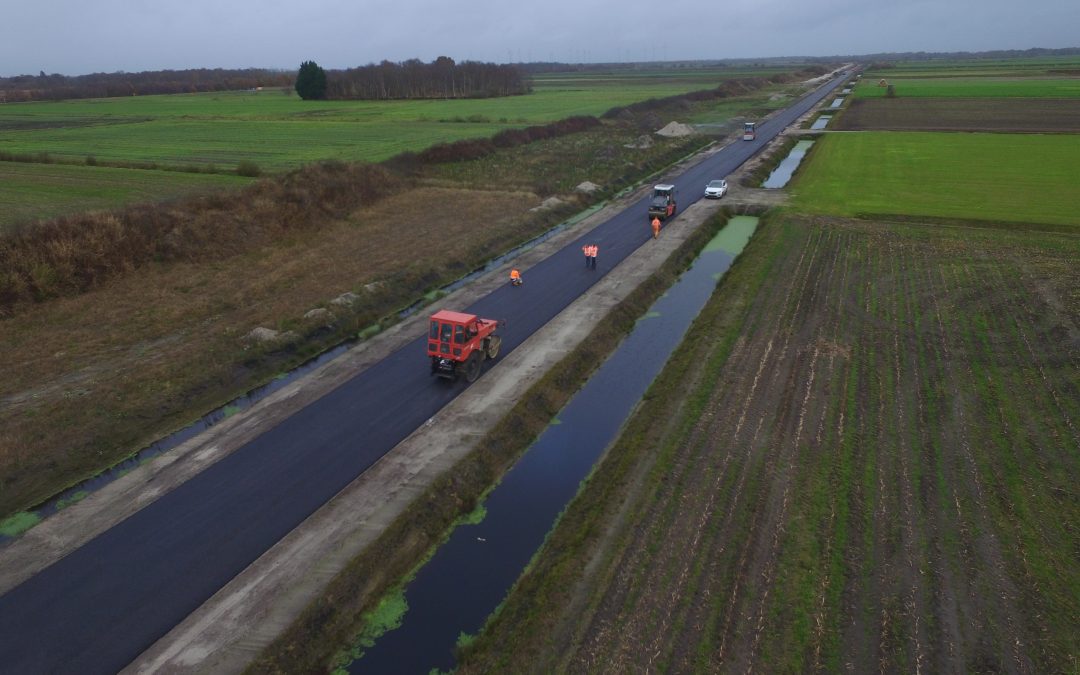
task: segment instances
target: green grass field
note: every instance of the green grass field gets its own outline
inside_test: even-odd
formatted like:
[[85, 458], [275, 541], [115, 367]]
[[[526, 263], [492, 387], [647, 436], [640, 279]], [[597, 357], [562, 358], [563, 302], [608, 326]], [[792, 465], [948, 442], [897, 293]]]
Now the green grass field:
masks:
[[[320, 160], [380, 161], [405, 151], [418, 151], [440, 142], [492, 135], [506, 128], [545, 123], [575, 115], [600, 115], [615, 106], [716, 87], [725, 79], [788, 72], [793, 68], [709, 68], [544, 74], [534, 79], [534, 94], [494, 99], [372, 102], [366, 101], [302, 101], [292, 92], [273, 88], [261, 91], [137, 97], [0, 105], [0, 154], [38, 156], [44, 154], [55, 164], [0, 163], [0, 230], [17, 222], [51, 217], [82, 208], [109, 208], [133, 201], [172, 197], [205, 187], [243, 183], [233, 175], [212, 176], [170, 171], [136, 171], [87, 167], [88, 156], [101, 164], [209, 169], [224, 175], [246, 160], [268, 174]], [[790, 87], [776, 85], [706, 107], [690, 106], [681, 122], [712, 123], [720, 134], [731, 115], [760, 114], [787, 103]]]
[[[893, 85], [897, 97], [977, 97], [982, 98], [1005, 97], [1067, 98], [1080, 98], [1080, 78], [965, 78], [945, 77], [938, 79], [891, 79], [891, 74], [880, 74]], [[853, 93], [860, 98], [873, 98], [885, 96], [887, 89], [876, 84], [879, 77], [865, 76]]]
[[867, 132], [857, 134], [829, 135], [819, 141], [792, 185], [793, 203], [797, 208], [814, 213], [840, 215], [905, 215], [1080, 226], [1076, 208], [1080, 201], [1080, 135], [1057, 135], [958, 133]]
[[657, 73], [580, 75], [539, 78], [531, 95], [491, 99], [404, 101], [302, 101], [293, 93], [277, 89], [264, 91], [139, 97], [0, 105], [0, 150], [12, 153], [45, 153], [62, 159], [80, 159], [90, 154], [103, 161], [208, 165], [229, 168], [246, 159], [266, 171], [276, 171], [323, 159], [379, 161], [405, 151], [417, 151], [439, 142], [489, 136], [505, 128], [545, 123], [575, 115], [599, 115], [616, 106], [714, 87], [734, 73], [720, 68], [671, 74], [666, 78]]
[[0, 234], [14, 223], [41, 218], [49, 218], [73, 212], [111, 208], [120, 203], [161, 200], [219, 188], [232, 188], [245, 185], [253, 179], [232, 175], [184, 173], [52, 164], [32, 164], [16, 162], [0, 162]]

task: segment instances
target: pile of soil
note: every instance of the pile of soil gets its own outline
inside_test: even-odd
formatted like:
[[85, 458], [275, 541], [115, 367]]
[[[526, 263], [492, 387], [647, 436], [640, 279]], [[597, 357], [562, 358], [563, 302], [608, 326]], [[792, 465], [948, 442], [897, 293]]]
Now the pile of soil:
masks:
[[681, 137], [691, 135], [697, 132], [690, 126], [673, 121], [655, 133], [658, 135], [668, 137]]

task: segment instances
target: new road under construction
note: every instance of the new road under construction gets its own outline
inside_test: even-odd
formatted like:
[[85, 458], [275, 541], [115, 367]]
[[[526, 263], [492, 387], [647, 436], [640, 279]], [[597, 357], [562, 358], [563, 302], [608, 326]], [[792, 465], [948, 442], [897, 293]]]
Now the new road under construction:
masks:
[[[664, 223], [665, 233], [655, 242], [646, 217], [651, 197], [640, 190], [514, 260], [528, 283], [511, 288], [502, 269], [440, 301], [436, 324], [449, 326], [449, 346], [457, 326], [474, 357], [439, 356], [442, 332], [429, 333], [427, 315], [408, 320], [188, 443], [142, 467], [0, 548], [0, 651], [5, 671], [101, 673], [196, 669], [230, 672], [243, 669], [310, 600], [314, 593], [416, 493], [419, 485], [448, 467], [486, 425], [495, 422], [526, 384], [584, 334], [578, 329], [538, 345], [533, 336], [558, 324], [577, 325], [597, 317], [626, 294], [720, 204], [700, 202], [704, 184], [729, 175], [848, 78], [843, 71], [783, 110], [758, 123], [754, 140], [739, 140], [688, 162], [662, 179], [678, 194], [679, 213]], [[439, 436], [438, 423], [455, 410], [478, 427]], [[602, 254], [594, 270], [582, 266], [583, 245], [597, 245]], [[275, 577], [282, 560], [306, 557], [309, 561]], [[434, 378], [462, 368], [463, 378]]]

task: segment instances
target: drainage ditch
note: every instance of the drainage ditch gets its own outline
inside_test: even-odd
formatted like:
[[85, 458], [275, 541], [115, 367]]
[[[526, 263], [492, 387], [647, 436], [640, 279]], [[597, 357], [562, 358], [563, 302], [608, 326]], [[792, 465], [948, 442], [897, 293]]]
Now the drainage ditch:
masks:
[[617, 349], [488, 495], [473, 519], [457, 527], [402, 591], [382, 605], [397, 608], [398, 616], [380, 618], [380, 624], [390, 629], [378, 636], [367, 636], [349, 652], [354, 660], [343, 668], [349, 672], [429, 673], [432, 669], [448, 670], [454, 666], [453, 650], [458, 641], [479, 631], [542, 544], [548, 532], [626, 420], [715, 289], [716, 285], [757, 227], [757, 217], [735, 216], [705, 248], [689, 270], [651, 307]]

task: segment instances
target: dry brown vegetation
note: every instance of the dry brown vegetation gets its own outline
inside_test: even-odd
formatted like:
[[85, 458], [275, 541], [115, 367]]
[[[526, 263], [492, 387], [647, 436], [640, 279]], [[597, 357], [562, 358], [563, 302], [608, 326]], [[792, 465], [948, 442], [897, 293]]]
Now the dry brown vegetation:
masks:
[[[5, 374], [0, 390], [0, 513], [24, 508], [150, 442], [161, 433], [191, 421], [193, 414], [223, 403], [222, 397], [237, 393], [312, 349], [354, 333], [396, 308], [410, 304], [419, 290], [465, 273], [468, 263], [482, 261], [543, 227], [543, 218], [527, 212], [540, 201], [535, 195], [435, 188], [401, 193], [323, 224], [317, 231], [288, 232], [258, 247], [243, 245], [236, 253], [199, 262], [149, 263], [137, 273], [114, 279], [85, 294], [53, 300], [0, 322], [0, 340], [4, 345]], [[245, 345], [242, 337], [256, 326], [294, 330], [304, 345], [269, 354]], [[317, 306], [327, 306], [336, 317], [330, 327], [303, 321], [304, 313]], [[330, 306], [327, 301], [346, 291], [360, 289], [374, 283], [352, 307]], [[438, 254], [416, 242], [440, 241]]]
[[505, 149], [592, 129], [600, 125], [600, 120], [590, 116], [576, 116], [545, 125], [530, 126], [520, 129], [507, 129], [496, 134], [490, 139], [465, 139], [450, 143], [437, 144], [417, 154], [417, 159], [426, 164], [437, 164], [473, 160], [490, 155], [498, 149]]
[[895, 98], [855, 98], [832, 125], [836, 130], [859, 131], [865, 130], [934, 131], [986, 131], [1039, 133], [1080, 132], [1080, 99], [1014, 98], [988, 98]]
[[[0, 476], [0, 511], [8, 512], [51, 495], [57, 485], [70, 483], [151, 440], [163, 431], [189, 422], [190, 410], [206, 410], [218, 405], [224, 392], [251, 386], [251, 378], [299, 356], [292, 348], [277, 356], [246, 347], [243, 336], [256, 326], [293, 329], [314, 349], [325, 339], [349, 335], [416, 298], [417, 290], [466, 272], [465, 261], [482, 260], [516, 243], [538, 226], [524, 214], [540, 200], [528, 191], [503, 193], [437, 188], [405, 192], [322, 225], [317, 232], [299, 233], [220, 259], [151, 266], [77, 297], [57, 299], [0, 323], [0, 332], [5, 346], [0, 363], [5, 376], [0, 395]], [[309, 309], [326, 306], [336, 316], [332, 327], [301, 320]], [[374, 283], [352, 307], [328, 306], [329, 299]], [[416, 241], [440, 241], [440, 256], [417, 252]], [[477, 237], [475, 222], [485, 222], [484, 237]]]
[[16, 313], [20, 305], [83, 292], [113, 278], [124, 276], [150, 263], [194, 262], [226, 259], [300, 231], [317, 229], [320, 225], [410, 187], [425, 165], [466, 162], [490, 155], [500, 148], [510, 148], [581, 132], [600, 126], [599, 119], [580, 115], [548, 124], [501, 132], [491, 139], [471, 139], [436, 145], [420, 153], [407, 153], [389, 160], [385, 166], [335, 162], [316, 163], [260, 182], [243, 190], [182, 199], [167, 203], [137, 204], [121, 210], [82, 213], [24, 227], [0, 239], [0, 318]]
[[0, 318], [14, 314], [18, 305], [86, 291], [152, 263], [223, 260], [267, 244], [289, 233], [310, 229], [408, 187], [406, 180], [380, 167], [360, 164], [320, 163], [259, 183], [243, 190], [178, 200], [165, 204], [143, 204], [112, 212], [93, 212], [62, 217], [46, 223], [29, 226], [0, 239]]
[[661, 110], [671, 106], [693, 102], [707, 102], [746, 94], [760, 89], [771, 83], [776, 84], [794, 81], [806, 77], [821, 75], [828, 70], [818, 65], [792, 74], [776, 74], [766, 78], [754, 77], [726, 80], [715, 88], [666, 97], [650, 99], [629, 105], [615, 107], [609, 110], [602, 116], [606, 119], [631, 119], [635, 115]]
[[1069, 234], [778, 216], [764, 226], [728, 275], [626, 431], [550, 536], [545, 548], [481, 636], [461, 655], [462, 673], [503, 671], [850, 672], [1068, 672], [1076, 668], [1080, 573], [1076, 565], [1080, 447], [1080, 267], [1080, 240]]

